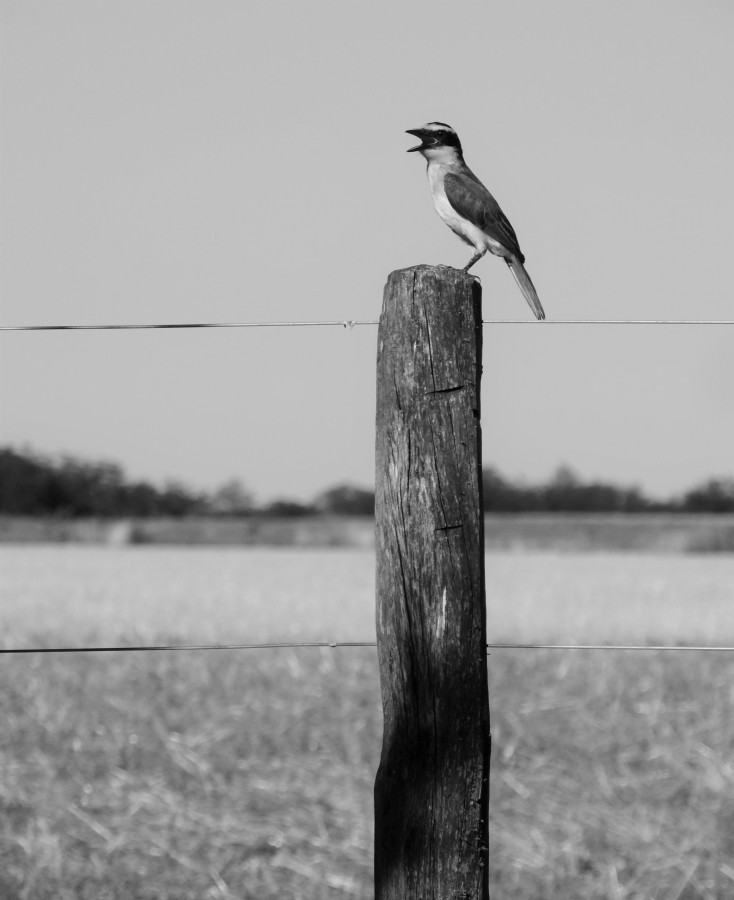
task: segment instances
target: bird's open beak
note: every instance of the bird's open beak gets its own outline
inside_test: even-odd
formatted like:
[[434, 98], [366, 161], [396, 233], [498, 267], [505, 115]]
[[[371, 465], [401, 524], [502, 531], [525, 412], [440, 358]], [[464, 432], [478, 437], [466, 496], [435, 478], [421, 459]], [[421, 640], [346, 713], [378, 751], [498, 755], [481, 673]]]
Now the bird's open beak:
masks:
[[421, 139], [421, 144], [417, 145], [413, 147], [409, 148], [407, 152], [413, 152], [422, 150], [427, 144], [425, 139], [426, 137], [426, 132], [422, 129], [410, 129], [406, 130], [406, 133], [413, 135]]

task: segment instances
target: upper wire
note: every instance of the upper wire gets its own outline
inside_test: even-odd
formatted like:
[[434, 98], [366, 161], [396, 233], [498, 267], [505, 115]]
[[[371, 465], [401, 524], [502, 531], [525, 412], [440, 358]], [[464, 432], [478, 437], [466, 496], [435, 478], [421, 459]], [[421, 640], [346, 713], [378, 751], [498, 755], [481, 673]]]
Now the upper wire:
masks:
[[[0, 332], [80, 331], [127, 330], [164, 330], [242, 328], [299, 327], [338, 326], [350, 331], [356, 326], [374, 326], [379, 324], [379, 320], [315, 320], [309, 321], [220, 322], [121, 324], [60, 325], [10, 325], [0, 326]], [[571, 325], [594, 326], [598, 325], [655, 326], [717, 326], [734, 325], [734, 320], [634, 319], [547, 319], [540, 322], [529, 319], [484, 319], [482, 325]]]
[[[17, 654], [58, 654], [75, 653], [181, 651], [222, 651], [290, 649], [377, 647], [377, 641], [323, 641], [292, 641], [255, 643], [173, 644], [106, 646], [88, 646], [0, 648], [0, 654], [6, 655]], [[630, 651], [669, 651], [730, 652], [734, 651], [734, 646], [712, 645], [665, 645], [575, 644], [523, 643], [500, 642], [487, 644], [488, 653], [492, 650], [576, 650], [594, 651], [603, 650]]]

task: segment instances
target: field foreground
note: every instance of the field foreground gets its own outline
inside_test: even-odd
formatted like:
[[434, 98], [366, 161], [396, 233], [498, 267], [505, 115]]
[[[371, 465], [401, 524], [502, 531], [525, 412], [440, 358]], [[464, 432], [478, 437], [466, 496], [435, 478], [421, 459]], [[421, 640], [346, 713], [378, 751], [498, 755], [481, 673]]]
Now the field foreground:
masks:
[[[372, 896], [372, 787], [380, 753], [381, 713], [375, 648], [302, 649], [0, 655], [0, 900], [154, 900], [367, 898]], [[501, 650], [489, 656], [493, 744], [490, 811], [492, 900], [732, 900], [734, 887], [734, 653], [695, 651], [581, 651]], [[366, 551], [45, 547], [0, 549], [0, 628], [5, 647], [292, 639], [369, 639], [374, 637], [374, 558]], [[734, 643], [734, 559], [727, 556], [492, 554], [487, 556], [490, 641]]]
[[[206, 898], [367, 898], [372, 896], [372, 786], [380, 751], [380, 711], [375, 651], [358, 649], [3, 657], [0, 823], [0, 896], [5, 900], [202, 900]], [[489, 658], [494, 745], [491, 784], [491, 881], [493, 897], [519, 900], [562, 897], [566, 900], [731, 898], [734, 894], [734, 661], [720, 653], [501, 651]]]

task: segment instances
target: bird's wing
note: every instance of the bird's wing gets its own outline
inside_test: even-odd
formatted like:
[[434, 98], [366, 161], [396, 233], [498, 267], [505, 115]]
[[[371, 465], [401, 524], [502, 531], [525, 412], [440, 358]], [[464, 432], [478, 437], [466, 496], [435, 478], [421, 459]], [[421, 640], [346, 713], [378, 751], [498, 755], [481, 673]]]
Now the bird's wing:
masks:
[[474, 176], [452, 173], [447, 173], [444, 180], [444, 187], [448, 201], [458, 213], [499, 243], [522, 262], [524, 258], [519, 246], [517, 237], [511, 224], [490, 192]]

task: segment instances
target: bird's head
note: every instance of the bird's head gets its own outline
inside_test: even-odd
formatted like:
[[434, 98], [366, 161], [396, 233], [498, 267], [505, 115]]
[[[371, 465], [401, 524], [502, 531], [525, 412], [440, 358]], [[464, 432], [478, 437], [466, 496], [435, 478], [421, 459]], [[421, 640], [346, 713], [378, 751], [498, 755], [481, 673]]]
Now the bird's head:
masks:
[[461, 158], [462, 154], [461, 146], [458, 135], [452, 127], [444, 123], [438, 122], [430, 122], [416, 129], [408, 129], [406, 133], [414, 135], [422, 140], [420, 144], [410, 148], [407, 152], [420, 152], [428, 161], [435, 160], [444, 160], [449, 161]]

